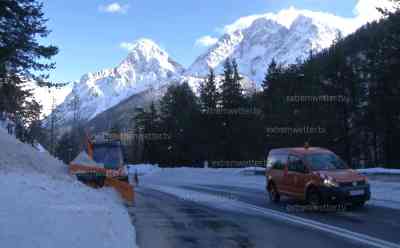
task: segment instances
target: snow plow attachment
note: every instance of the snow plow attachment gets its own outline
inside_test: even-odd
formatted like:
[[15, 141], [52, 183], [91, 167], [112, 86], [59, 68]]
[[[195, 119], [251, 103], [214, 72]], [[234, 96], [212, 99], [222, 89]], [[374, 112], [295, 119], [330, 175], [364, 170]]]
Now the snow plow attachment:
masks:
[[130, 183], [123, 182], [119, 180], [112, 178], [106, 178], [105, 181], [105, 186], [109, 186], [112, 187], [117, 190], [125, 201], [129, 203], [134, 203], [134, 193], [132, 185], [128, 184]]
[[133, 185], [129, 184], [129, 182], [121, 181], [121, 174], [115, 171], [106, 169], [83, 165], [73, 164], [71, 163], [69, 167], [69, 171], [71, 175], [76, 175], [77, 179], [85, 184], [94, 188], [109, 187], [113, 187], [121, 196], [128, 204], [133, 204], [134, 200], [134, 194]]
[[99, 139], [93, 138], [91, 141], [87, 136], [87, 151], [89, 152], [83, 151], [70, 163], [69, 169], [70, 175], [76, 175], [77, 179], [85, 184], [95, 188], [108, 187], [113, 187], [128, 204], [133, 204], [134, 198], [134, 192], [133, 185], [129, 185], [128, 176], [124, 168], [124, 162], [121, 144], [118, 138], [108, 139], [101, 138]]

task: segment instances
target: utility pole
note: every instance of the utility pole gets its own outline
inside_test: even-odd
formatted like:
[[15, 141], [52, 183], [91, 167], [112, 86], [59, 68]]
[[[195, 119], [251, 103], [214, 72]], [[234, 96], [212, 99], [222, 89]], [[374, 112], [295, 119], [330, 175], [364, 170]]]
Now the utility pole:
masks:
[[53, 156], [55, 153], [56, 134], [57, 123], [58, 121], [58, 115], [56, 107], [56, 100], [53, 94], [52, 99], [51, 115], [50, 122], [50, 152]]

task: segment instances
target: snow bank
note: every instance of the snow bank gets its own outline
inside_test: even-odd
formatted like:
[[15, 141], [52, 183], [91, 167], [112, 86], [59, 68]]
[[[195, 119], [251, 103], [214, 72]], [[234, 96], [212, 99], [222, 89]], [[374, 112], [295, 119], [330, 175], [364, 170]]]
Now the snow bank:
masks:
[[107, 188], [96, 190], [83, 185], [67, 174], [67, 166], [58, 160], [52, 157], [46, 152], [39, 152], [32, 147], [22, 143], [7, 134], [4, 130], [0, 128], [0, 247], [10, 247], [21, 248], [30, 247], [53, 248], [66, 248], [109, 247], [132, 248], [136, 247], [135, 230], [131, 223], [127, 210], [124, 206], [122, 201], [114, 190]]
[[129, 222], [129, 216], [117, 194], [112, 189], [105, 189], [101, 191], [94, 190], [79, 183], [60, 180], [54, 180], [44, 175], [34, 173], [22, 176], [18, 173], [13, 172], [5, 174], [0, 173], [0, 185], [1, 189], [0, 194], [0, 247], [39, 247], [43, 248], [66, 247], [82, 248], [93, 247], [135, 247], [135, 229]]
[[17, 171], [23, 174], [26, 174], [34, 172], [45, 174], [54, 177], [61, 178], [65, 179], [68, 171], [67, 166], [60, 161], [56, 159], [46, 152], [39, 152], [29, 145], [21, 142], [17, 140], [13, 137], [7, 134], [5, 130], [0, 128], [0, 171], [6, 172]]
[[394, 175], [400, 175], [400, 169], [395, 169], [377, 168], [370, 168], [368, 169], [358, 169], [357, 171], [363, 174], [367, 174], [365, 175], [372, 174], [377, 174]]
[[[143, 177], [144, 180], [152, 184], [159, 184], [175, 186], [184, 186], [194, 184], [198, 184], [202, 185], [206, 184], [213, 185], [230, 186], [235, 185], [235, 186], [251, 188], [265, 190], [266, 180], [264, 176], [258, 176], [250, 175], [247, 173], [242, 173], [247, 169], [239, 168], [196, 168], [182, 167], [180, 168], [166, 168], [147, 175]], [[255, 169], [253, 168], [248, 168], [248, 170]]]
[[150, 174], [161, 171], [161, 170], [158, 165], [144, 164], [132, 164], [126, 166], [127, 172], [129, 174], [133, 174], [138, 173], [138, 175], [145, 175]]
[[389, 182], [374, 180], [370, 180], [372, 199], [370, 200], [369, 204], [398, 209], [400, 209], [400, 181], [398, 182]]
[[47, 151], [40, 143], [36, 143], [35, 145], [35, 149], [39, 151], [40, 152], [47, 152]]
[[245, 167], [247, 168], [243, 168], [237, 169], [236, 173], [246, 175], [261, 175], [265, 174], [265, 168], [263, 167]]

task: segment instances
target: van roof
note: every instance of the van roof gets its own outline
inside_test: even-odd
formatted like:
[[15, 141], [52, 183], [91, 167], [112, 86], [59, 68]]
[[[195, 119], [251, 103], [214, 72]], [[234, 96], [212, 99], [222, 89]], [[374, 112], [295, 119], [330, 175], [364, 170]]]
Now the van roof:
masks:
[[299, 155], [303, 155], [321, 153], [332, 153], [331, 151], [323, 148], [317, 147], [311, 147], [307, 148], [301, 147], [295, 147], [291, 148], [288, 148], [272, 149], [269, 154], [271, 155], [278, 154], [285, 154], [290, 153]]

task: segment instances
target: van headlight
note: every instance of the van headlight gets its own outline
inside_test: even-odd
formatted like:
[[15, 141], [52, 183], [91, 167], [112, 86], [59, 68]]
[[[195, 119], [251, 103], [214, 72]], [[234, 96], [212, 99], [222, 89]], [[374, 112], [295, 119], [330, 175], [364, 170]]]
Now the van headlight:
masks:
[[324, 186], [331, 187], [339, 187], [339, 185], [334, 179], [330, 178], [325, 178], [323, 182]]

